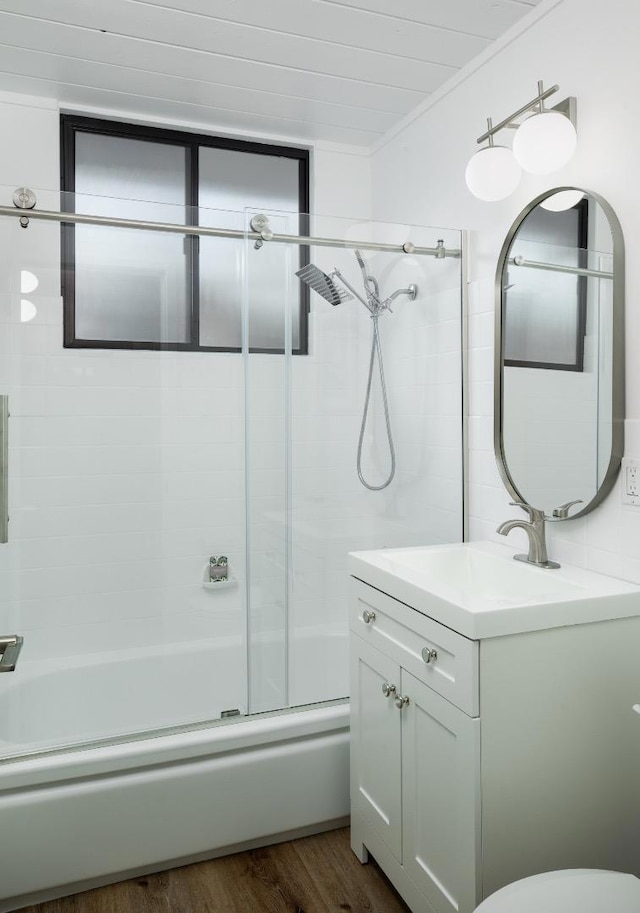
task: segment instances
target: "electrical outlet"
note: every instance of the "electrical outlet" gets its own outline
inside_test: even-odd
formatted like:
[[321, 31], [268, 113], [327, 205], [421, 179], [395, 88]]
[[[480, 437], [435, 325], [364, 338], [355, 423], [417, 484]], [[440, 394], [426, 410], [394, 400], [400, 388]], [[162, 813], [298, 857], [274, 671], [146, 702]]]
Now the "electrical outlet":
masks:
[[640, 506], [640, 460], [629, 458], [622, 458], [622, 503], [634, 506]]

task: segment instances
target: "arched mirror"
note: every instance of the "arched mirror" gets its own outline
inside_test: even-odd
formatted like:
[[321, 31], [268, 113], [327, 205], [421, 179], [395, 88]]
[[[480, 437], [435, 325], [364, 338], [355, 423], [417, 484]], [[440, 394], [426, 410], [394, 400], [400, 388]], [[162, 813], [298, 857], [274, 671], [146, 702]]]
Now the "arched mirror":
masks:
[[590, 512], [609, 492], [618, 471], [623, 451], [624, 389], [624, 243], [618, 219], [608, 203], [596, 194], [576, 188], [557, 188], [534, 199], [516, 219], [502, 247], [496, 278], [495, 427], [494, 440], [497, 461], [505, 485], [514, 499], [543, 510], [550, 519], [572, 518]]

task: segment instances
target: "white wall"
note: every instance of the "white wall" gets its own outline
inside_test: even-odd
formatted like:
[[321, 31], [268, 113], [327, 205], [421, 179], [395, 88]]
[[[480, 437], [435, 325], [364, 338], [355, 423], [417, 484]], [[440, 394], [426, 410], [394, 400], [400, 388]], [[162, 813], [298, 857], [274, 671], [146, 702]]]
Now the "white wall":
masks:
[[[464, 72], [457, 85], [439, 100], [428, 105], [378, 148], [373, 159], [374, 217], [446, 224], [472, 230], [469, 277], [470, 342], [470, 532], [473, 539], [497, 538], [494, 527], [517, 512], [508, 506], [509, 497], [499, 481], [492, 450], [493, 281], [501, 243], [512, 221], [531, 198], [550, 187], [571, 184], [600, 193], [614, 207], [621, 221], [629, 257], [627, 263], [627, 392], [626, 453], [640, 455], [640, 310], [634, 306], [640, 292], [640, 270], [633, 255], [640, 242], [640, 211], [634, 190], [637, 178], [637, 151], [640, 134], [637, 117], [637, 40], [640, 15], [635, 0], [613, 0], [604, 6], [599, 0], [542, 0], [527, 31], [516, 31], [498, 44], [499, 51], [477, 68]], [[563, 170], [551, 176], [526, 176], [514, 196], [500, 203], [486, 204], [472, 197], [464, 184], [464, 169], [489, 116], [497, 122], [534, 95], [539, 78], [548, 86], [558, 82], [563, 96], [574, 95], [578, 98], [578, 152]], [[640, 582], [640, 513], [621, 506], [619, 482], [605, 503], [582, 520], [553, 525], [548, 534], [551, 557]], [[515, 546], [527, 544], [518, 530], [510, 535]]]

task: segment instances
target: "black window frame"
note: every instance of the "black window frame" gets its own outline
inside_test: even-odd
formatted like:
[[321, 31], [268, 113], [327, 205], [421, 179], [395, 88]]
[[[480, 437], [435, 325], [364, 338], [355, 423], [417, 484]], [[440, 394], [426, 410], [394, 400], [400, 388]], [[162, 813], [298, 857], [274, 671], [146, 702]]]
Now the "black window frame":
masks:
[[[305, 235], [307, 231], [310, 196], [310, 154], [308, 149], [278, 145], [95, 118], [72, 114], [62, 114], [60, 122], [62, 211], [73, 211], [75, 188], [75, 143], [77, 133], [89, 133], [182, 146], [185, 150], [185, 206], [190, 224], [196, 224], [198, 209], [198, 149], [203, 146], [242, 152], [290, 158], [298, 161], [299, 235]], [[187, 256], [187, 300], [189, 304], [189, 342], [176, 342], [79, 339], [76, 335], [75, 322], [76, 299], [75, 292], [75, 224], [64, 222], [61, 226], [61, 256], [63, 315], [63, 344], [65, 348], [136, 350], [159, 350], [201, 352], [242, 352], [241, 347], [205, 346], [199, 344], [200, 303], [199, 298], [199, 235], [185, 235], [185, 248]], [[299, 344], [291, 354], [308, 354], [309, 315], [309, 289], [300, 282]], [[300, 268], [309, 263], [309, 249], [307, 245], [299, 245]], [[250, 347], [251, 353], [283, 354], [285, 349]]]
[[[579, 373], [584, 371], [584, 354], [587, 314], [588, 277], [579, 274], [577, 281], [576, 338], [576, 359], [570, 363], [565, 363], [503, 358], [504, 366], [575, 372]], [[586, 268], [588, 264], [589, 205], [586, 196], [570, 209], [577, 212], [576, 229], [576, 248], [578, 256], [578, 267]], [[505, 292], [504, 299], [504, 310], [506, 313], [509, 292]]]

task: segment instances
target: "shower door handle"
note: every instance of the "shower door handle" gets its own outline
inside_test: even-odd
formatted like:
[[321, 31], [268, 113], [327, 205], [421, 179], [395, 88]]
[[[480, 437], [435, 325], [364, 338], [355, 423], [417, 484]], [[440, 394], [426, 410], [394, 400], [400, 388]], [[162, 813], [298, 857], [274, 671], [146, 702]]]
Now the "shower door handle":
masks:
[[16, 635], [0, 637], [0, 673], [14, 671], [16, 666], [19, 654], [23, 644], [23, 637]]
[[8, 508], [9, 488], [8, 484], [9, 464], [8, 429], [9, 418], [8, 403], [8, 395], [0, 395], [0, 544], [6, 544], [8, 540], [8, 527], [9, 519]]

